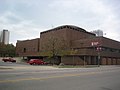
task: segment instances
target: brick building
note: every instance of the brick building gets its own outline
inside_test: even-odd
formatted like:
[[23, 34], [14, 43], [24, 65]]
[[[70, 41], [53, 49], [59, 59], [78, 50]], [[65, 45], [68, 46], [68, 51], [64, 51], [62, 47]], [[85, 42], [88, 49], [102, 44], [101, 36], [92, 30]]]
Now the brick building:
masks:
[[[61, 26], [45, 31], [40, 33], [40, 38], [35, 39], [31, 40], [17, 41], [16, 48], [16, 52], [19, 56], [31, 58], [31, 57], [38, 58], [38, 57], [41, 58], [45, 59], [46, 58], [48, 54], [45, 53], [52, 51], [50, 52], [52, 52], [58, 57], [60, 58], [55, 60], [59, 62], [58, 63], [70, 64], [79, 65], [86, 65], [84, 64], [91, 65], [119, 65], [120, 63], [120, 42], [107, 38], [101, 36], [97, 37], [95, 34], [88, 32], [82, 28], [70, 25], [63, 25], [65, 26]], [[55, 51], [61, 51], [68, 51], [68, 53], [66, 53], [63, 55], [62, 55], [58, 52]]]
[[20, 56], [26, 57], [31, 56], [31, 57], [35, 56], [39, 56], [39, 49], [40, 39], [38, 38], [30, 40], [19, 41], [19, 39], [16, 44], [16, 53]]

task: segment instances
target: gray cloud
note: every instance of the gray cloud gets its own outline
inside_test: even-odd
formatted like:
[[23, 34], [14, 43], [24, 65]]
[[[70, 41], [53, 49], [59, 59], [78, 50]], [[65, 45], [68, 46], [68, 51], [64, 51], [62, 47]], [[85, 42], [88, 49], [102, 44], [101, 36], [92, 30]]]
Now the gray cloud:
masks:
[[[120, 41], [120, 25], [120, 10], [119, 0], [35, 0], [37, 1], [31, 0], [19, 0], [21, 1], [15, 0], [5, 0], [0, 3], [3, 7], [1, 8], [0, 9], [2, 13], [0, 13], [0, 27], [1, 31], [4, 27], [5, 28], [11, 31], [11, 37], [10, 41], [15, 43], [18, 40], [22, 40], [26, 39], [39, 37], [39, 32], [52, 28], [52, 26], [57, 27], [55, 26], [66, 24], [70, 24], [74, 25], [79, 26], [82, 28], [84, 28], [89, 31], [100, 29], [104, 31], [104, 33], [108, 33], [106, 35], [106, 37], [115, 39]], [[7, 5], [7, 8], [4, 7]]]

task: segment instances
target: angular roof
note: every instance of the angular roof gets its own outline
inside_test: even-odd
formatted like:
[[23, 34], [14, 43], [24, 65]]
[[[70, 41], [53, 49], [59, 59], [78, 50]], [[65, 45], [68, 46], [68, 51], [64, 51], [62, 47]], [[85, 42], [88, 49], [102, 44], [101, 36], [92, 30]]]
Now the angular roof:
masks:
[[95, 35], [95, 34], [88, 32], [84, 29], [73, 25], [61, 25], [63, 26], [59, 26], [55, 28], [45, 31], [41, 32], [41, 34], [46, 33], [51, 31], [58, 30], [65, 28], [72, 29], [77, 31], [84, 32]]

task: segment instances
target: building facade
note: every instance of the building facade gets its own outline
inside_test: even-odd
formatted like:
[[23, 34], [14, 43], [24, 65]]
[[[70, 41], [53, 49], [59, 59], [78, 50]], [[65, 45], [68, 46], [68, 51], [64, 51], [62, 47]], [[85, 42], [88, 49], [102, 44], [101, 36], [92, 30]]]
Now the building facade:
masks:
[[16, 54], [19, 56], [25, 56], [23, 57], [32, 56], [39, 56], [39, 43], [40, 39], [38, 38], [30, 40], [19, 41], [18, 39], [16, 46]]
[[9, 31], [4, 29], [4, 30], [0, 32], [0, 42], [4, 44], [9, 44], [9, 33], [10, 35]]
[[[63, 63], [69, 65], [108, 65], [120, 65], [120, 42], [101, 36], [96, 36], [95, 34], [88, 32], [85, 30], [79, 27], [70, 25], [63, 25], [65, 26], [61, 26], [45, 31], [40, 33], [40, 38], [31, 40], [19, 41], [17, 42], [16, 47], [16, 53], [20, 56], [25, 56], [29, 58], [33, 56], [40, 57], [44, 59], [50, 55], [50, 53], [51, 53], [56, 56], [60, 58], [59, 59], [58, 63]], [[68, 53], [63, 53], [66, 52]], [[48, 53], [49, 51], [49, 55]], [[57, 62], [57, 59], [56, 60]]]

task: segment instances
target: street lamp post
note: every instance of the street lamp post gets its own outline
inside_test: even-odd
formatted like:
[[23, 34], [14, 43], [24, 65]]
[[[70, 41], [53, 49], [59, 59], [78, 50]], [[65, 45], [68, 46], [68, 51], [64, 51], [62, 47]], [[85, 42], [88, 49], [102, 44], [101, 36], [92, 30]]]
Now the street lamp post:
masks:
[[84, 68], [86, 64], [85, 59], [85, 55], [84, 57]]
[[97, 48], [98, 56], [98, 68], [100, 65], [100, 54], [101, 48], [98, 44]]
[[97, 49], [97, 51], [96, 49], [98, 56], [98, 62], [97, 63], [99, 68], [100, 64], [100, 54], [101, 48], [99, 42], [91, 42], [91, 44], [94, 48], [96, 45]]

